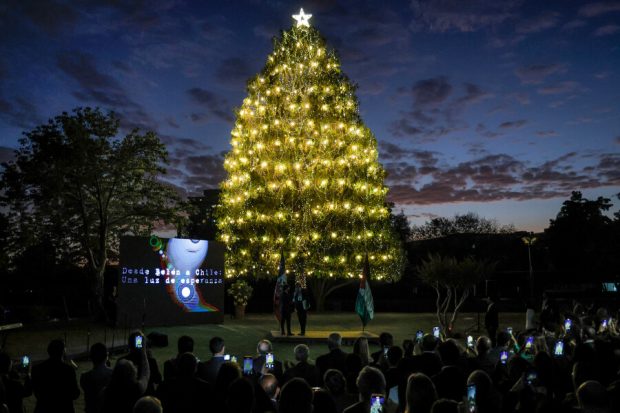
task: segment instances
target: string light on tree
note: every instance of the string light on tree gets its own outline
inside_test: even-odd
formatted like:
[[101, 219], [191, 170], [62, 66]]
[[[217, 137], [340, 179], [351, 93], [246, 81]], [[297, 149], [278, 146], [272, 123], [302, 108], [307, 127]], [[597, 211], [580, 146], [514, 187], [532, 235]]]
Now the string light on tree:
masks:
[[354, 86], [342, 72], [336, 54], [330, 50], [316, 28], [310, 26], [308, 21], [312, 15], [301, 11], [293, 16], [296, 24], [277, 39], [262, 71], [248, 81], [248, 94], [236, 114], [236, 122], [231, 134], [231, 149], [225, 157], [224, 166], [229, 177], [221, 184], [222, 192], [220, 206], [217, 210], [221, 239], [226, 245], [226, 276], [231, 277], [250, 275], [267, 276], [276, 272], [281, 250], [286, 255], [287, 267], [311, 277], [350, 277], [361, 272], [360, 257], [368, 253], [374, 277], [381, 279], [398, 279], [402, 269], [402, 250], [391, 229], [389, 211], [385, 203], [387, 189], [384, 184], [385, 172], [378, 160], [377, 141], [361, 119]]

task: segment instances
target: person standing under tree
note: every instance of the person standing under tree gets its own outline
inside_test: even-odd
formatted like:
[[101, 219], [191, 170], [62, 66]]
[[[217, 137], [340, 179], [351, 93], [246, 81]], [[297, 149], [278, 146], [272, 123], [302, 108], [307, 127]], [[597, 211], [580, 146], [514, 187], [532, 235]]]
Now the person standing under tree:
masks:
[[307, 318], [307, 311], [309, 308], [309, 304], [306, 293], [302, 287], [301, 283], [297, 282], [295, 285], [295, 289], [293, 297], [293, 300], [295, 308], [300, 325], [301, 332], [298, 334], [303, 337], [305, 334]]
[[280, 299], [280, 308], [281, 320], [280, 318], [281, 335], [285, 335], [284, 327], [286, 322], [287, 331], [286, 335], [290, 336], [292, 335], [291, 328], [291, 312], [293, 311], [292, 298], [290, 291], [290, 286], [287, 284], [283, 284]]
[[488, 305], [485, 316], [485, 327], [487, 331], [492, 342], [493, 347], [497, 346], [496, 345], [496, 339], [497, 331], [499, 327], [499, 316], [494, 296], [489, 296], [487, 299]]

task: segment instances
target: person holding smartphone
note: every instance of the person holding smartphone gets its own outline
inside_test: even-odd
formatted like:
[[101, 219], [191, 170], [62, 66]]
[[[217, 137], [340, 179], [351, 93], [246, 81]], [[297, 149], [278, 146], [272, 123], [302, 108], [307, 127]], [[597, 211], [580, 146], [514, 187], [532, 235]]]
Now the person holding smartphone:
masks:
[[148, 348], [147, 339], [141, 331], [133, 331], [128, 338], [128, 345], [129, 353], [120, 359], [125, 360], [129, 360], [137, 367], [139, 375], [145, 368], [143, 354], [146, 354], [146, 359], [149, 365], [149, 370], [150, 372], [148, 386], [145, 395], [155, 395], [156, 385], [159, 385], [162, 381], [162, 377], [156, 359], [152, 357]]
[[23, 399], [32, 394], [32, 388], [30, 376], [31, 366], [29, 359], [25, 360], [29, 362], [25, 366], [22, 358], [21, 375], [13, 369], [12, 361], [7, 353], [0, 352], [0, 386], [4, 387], [6, 395], [5, 402], [10, 412], [24, 412]]
[[386, 384], [385, 379], [380, 370], [374, 367], [366, 366], [360, 372], [357, 379], [357, 383], [359, 392], [359, 402], [355, 403], [344, 410], [344, 413], [369, 413], [371, 408], [371, 404], [373, 400], [373, 394], [376, 397], [384, 396], [384, 403], [388, 400], [385, 396], [386, 392]]

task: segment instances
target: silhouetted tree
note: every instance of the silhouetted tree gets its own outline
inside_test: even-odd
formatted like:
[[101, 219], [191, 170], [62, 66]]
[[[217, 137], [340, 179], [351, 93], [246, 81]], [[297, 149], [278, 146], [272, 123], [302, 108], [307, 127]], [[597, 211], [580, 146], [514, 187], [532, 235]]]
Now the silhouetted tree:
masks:
[[1, 205], [8, 208], [8, 218], [11, 231], [11, 245], [16, 256], [30, 246], [49, 242], [57, 253], [57, 259], [83, 263], [90, 269], [92, 292], [101, 310], [103, 287], [103, 276], [109, 253], [114, 250], [121, 233], [148, 234], [156, 220], [170, 220], [174, 215], [178, 198], [173, 190], [159, 181], [159, 177], [164, 174], [168, 156], [165, 146], [153, 132], [140, 133], [135, 129], [122, 138], [118, 137], [119, 120], [113, 112], [103, 113], [98, 109], [78, 108], [72, 114], [64, 113], [26, 133], [22, 139], [14, 161], [4, 164], [0, 185], [2, 192]]
[[569, 272], [577, 272], [581, 275], [599, 275], [610, 274], [617, 270], [618, 258], [618, 227], [609, 216], [605, 214], [613, 205], [609, 198], [599, 197], [595, 200], [584, 198], [581, 192], [573, 191], [570, 199], [565, 201], [556, 218], [551, 220], [549, 227], [545, 230], [544, 242], [548, 247], [553, 266], [558, 270]]
[[455, 234], [486, 234], [511, 233], [515, 231], [513, 225], [501, 225], [495, 220], [484, 218], [472, 212], [461, 215], [457, 214], [451, 218], [440, 217], [434, 218], [422, 225], [412, 227], [412, 239], [417, 240], [440, 238]]
[[469, 257], [459, 261], [453, 257], [447, 257], [436, 254], [429, 254], [428, 258], [421, 263], [417, 268], [418, 275], [422, 281], [432, 287], [436, 293], [436, 314], [438, 322], [444, 331], [450, 334], [453, 330], [460, 310], [476, 284], [494, 271], [496, 265], [483, 260], [479, 260]]

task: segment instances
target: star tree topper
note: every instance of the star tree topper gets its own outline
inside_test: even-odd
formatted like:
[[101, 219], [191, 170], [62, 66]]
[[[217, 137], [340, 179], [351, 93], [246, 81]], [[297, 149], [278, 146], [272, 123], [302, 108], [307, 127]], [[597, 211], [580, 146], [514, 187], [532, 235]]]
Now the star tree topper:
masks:
[[309, 20], [312, 16], [312, 14], [305, 14], [303, 8], [301, 8], [299, 14], [291, 16], [297, 21], [297, 27], [301, 27], [305, 26], [306, 27], [310, 27], [309, 22]]

